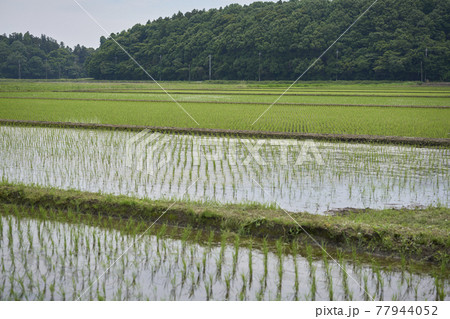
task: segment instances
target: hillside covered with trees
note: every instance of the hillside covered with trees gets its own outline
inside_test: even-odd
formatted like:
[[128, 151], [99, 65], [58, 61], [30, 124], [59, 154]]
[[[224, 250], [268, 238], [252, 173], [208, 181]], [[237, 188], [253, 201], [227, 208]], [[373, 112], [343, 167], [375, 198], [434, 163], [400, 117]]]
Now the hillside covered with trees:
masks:
[[[130, 29], [112, 36], [126, 48], [137, 61], [157, 79], [170, 80], [204, 80], [209, 78], [209, 55], [212, 55], [212, 80], [257, 80], [260, 74], [262, 80], [292, 80], [304, 71], [373, 1], [369, 0], [292, 0], [287, 2], [256, 2], [247, 6], [231, 5], [221, 9], [217, 9], [179, 13], [170, 18], [161, 18], [143, 25], [137, 24]], [[321, 79], [370, 80], [421, 80], [421, 69], [428, 80], [440, 81], [450, 80], [450, 0], [380, 0], [350, 30], [304, 77], [309, 80]], [[88, 74], [98, 79], [146, 79], [145, 75], [111, 39], [102, 38], [100, 48], [95, 52], [87, 65]]]
[[[209, 76], [209, 63], [211, 55], [211, 79], [216, 80], [294, 80], [343, 33], [374, 0], [291, 0], [284, 2], [256, 2], [246, 6], [235, 4], [220, 9], [202, 10], [176, 14], [169, 18], [159, 18], [144, 25], [136, 24], [131, 29], [110, 35], [119, 43], [157, 80], [207, 80]], [[379, 0], [322, 58], [302, 79], [306, 80], [413, 80], [450, 81], [450, 0]], [[115, 80], [143, 80], [148, 78], [140, 68], [109, 38], [101, 37], [99, 49], [95, 50], [77, 46], [73, 50], [44, 36], [37, 38], [26, 33], [0, 37], [0, 77], [18, 78], [20, 65], [21, 78], [59, 78], [92, 77], [96, 79]]]
[[86, 59], [94, 50], [78, 45], [73, 49], [66, 46], [61, 42], [60, 44], [55, 40], [43, 35], [39, 37], [33, 36], [28, 32], [24, 34], [20, 33], [14, 33], [10, 35], [0, 35], [0, 78], [28, 78], [47, 79], [62, 78], [75, 78], [86, 77], [85, 66]]

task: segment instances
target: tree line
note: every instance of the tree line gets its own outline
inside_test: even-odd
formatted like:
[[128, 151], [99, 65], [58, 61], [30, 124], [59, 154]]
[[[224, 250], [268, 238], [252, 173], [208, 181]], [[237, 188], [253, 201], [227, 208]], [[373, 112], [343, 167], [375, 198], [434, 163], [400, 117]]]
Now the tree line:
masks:
[[44, 79], [67, 78], [80, 78], [88, 76], [86, 70], [86, 60], [94, 51], [94, 49], [78, 45], [71, 49], [62, 42], [60, 43], [53, 39], [44, 35], [37, 37], [27, 32], [25, 34], [19, 33], [15, 33], [8, 35], [0, 35], [0, 77], [5, 78], [27, 78]]
[[[28, 74], [33, 75], [33, 65], [51, 64], [52, 76], [56, 75], [62, 60], [67, 62], [64, 69], [69, 77], [84, 76], [108, 80], [143, 80], [149, 77], [117, 45], [111, 37], [127, 50], [156, 80], [206, 80], [210, 78], [210, 60], [212, 80], [293, 80], [305, 71], [357, 18], [373, 1], [366, 0], [291, 0], [286, 2], [257, 2], [243, 6], [235, 4], [223, 8], [207, 10], [195, 10], [148, 22], [144, 25], [138, 24], [127, 30], [100, 38], [100, 46], [96, 51], [77, 46], [73, 51], [51, 40], [49, 45], [56, 53], [45, 52], [45, 59], [31, 61], [33, 52], [27, 54], [21, 53], [27, 59]], [[381, 0], [376, 3], [337, 43], [318, 60], [302, 79], [307, 80], [419, 80], [450, 81], [450, 44], [448, 40], [450, 28], [450, 0]], [[0, 61], [5, 61], [1, 67], [1, 76], [17, 76], [19, 58], [12, 54], [24, 44], [26, 49], [25, 37], [12, 41], [9, 37], [10, 52], [5, 55], [4, 37], [0, 39]], [[43, 77], [42, 66], [40, 70], [39, 77]]]

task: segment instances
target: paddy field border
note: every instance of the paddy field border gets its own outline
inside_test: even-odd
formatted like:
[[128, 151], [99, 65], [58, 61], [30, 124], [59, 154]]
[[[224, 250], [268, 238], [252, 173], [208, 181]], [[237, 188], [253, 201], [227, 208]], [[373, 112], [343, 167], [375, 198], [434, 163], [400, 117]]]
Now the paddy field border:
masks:
[[[450, 209], [443, 207], [424, 207], [380, 210], [368, 209], [347, 209], [330, 215], [317, 215], [306, 213], [294, 213], [290, 219], [283, 210], [256, 204], [227, 204], [180, 201], [139, 199], [130, 197], [52, 188], [14, 184], [3, 181], [0, 185], [0, 207], [4, 208], [9, 205], [16, 205], [30, 208], [30, 217], [40, 217], [43, 209], [61, 217], [68, 213], [78, 215], [80, 219], [98, 217], [149, 224], [158, 219], [158, 223], [165, 223], [170, 226], [183, 227], [187, 226], [218, 231], [227, 231], [258, 238], [281, 239], [287, 242], [297, 240], [310, 242], [302, 228], [321, 242], [326, 242], [328, 247], [336, 247], [348, 252], [356, 249], [360, 252], [395, 258], [408, 258], [419, 262], [448, 264], [450, 255], [450, 222], [448, 216]], [[425, 219], [428, 223], [428, 227], [422, 227]]]
[[121, 125], [111, 124], [89, 123], [60, 122], [50, 121], [40, 121], [0, 119], [0, 125], [7, 126], [25, 126], [44, 127], [67, 128], [90, 129], [98, 129], [124, 131], [140, 131], [147, 130], [164, 133], [214, 135], [230, 135], [240, 137], [263, 138], [292, 139], [303, 140], [307, 139], [325, 141], [347, 142], [356, 143], [360, 142], [365, 143], [393, 144], [419, 146], [432, 147], [450, 147], [450, 138], [433, 138], [413, 137], [391, 136], [369, 135], [333, 134], [308, 133], [286, 132], [257, 131], [249, 130], [234, 130], [218, 129], [196, 128], [170, 127], [154, 126]]

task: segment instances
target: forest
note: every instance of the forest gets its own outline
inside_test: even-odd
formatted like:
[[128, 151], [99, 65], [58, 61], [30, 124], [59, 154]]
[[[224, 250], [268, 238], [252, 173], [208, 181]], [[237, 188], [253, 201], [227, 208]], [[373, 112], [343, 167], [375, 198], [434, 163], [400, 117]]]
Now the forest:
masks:
[[[286, 2], [255, 2], [249, 5], [232, 4], [224, 8], [186, 12], [136, 25], [129, 29], [100, 38], [100, 47], [95, 50], [77, 46], [72, 50], [44, 36], [36, 38], [27, 34], [0, 37], [0, 77], [18, 77], [21, 62], [21, 77], [47, 78], [64, 77], [88, 77], [107, 80], [143, 80], [149, 78], [114, 41], [124, 48], [157, 80], [284, 80], [294, 80], [301, 74], [372, 4], [373, 0], [291, 0]], [[304, 76], [302, 80], [373, 80], [450, 81], [450, 44], [448, 40], [450, 28], [450, 0], [383, 0], [378, 2], [363, 16], [349, 30]]]
[[85, 65], [86, 60], [94, 51], [94, 49], [78, 45], [71, 49], [62, 42], [60, 43], [53, 39], [44, 35], [38, 37], [26, 32], [25, 34], [19, 33], [15, 33], [8, 35], [0, 35], [0, 78], [23, 78], [46, 79], [71, 78], [82, 78], [87, 76]]

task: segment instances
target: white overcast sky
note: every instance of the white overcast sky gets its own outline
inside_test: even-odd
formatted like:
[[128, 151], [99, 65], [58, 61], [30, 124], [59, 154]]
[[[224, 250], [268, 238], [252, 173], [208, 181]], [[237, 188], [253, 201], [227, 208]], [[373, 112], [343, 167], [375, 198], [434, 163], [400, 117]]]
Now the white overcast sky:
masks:
[[[104, 33], [73, 0], [0, 0], [0, 34], [18, 32], [24, 33], [27, 31], [36, 36], [44, 34], [64, 43], [72, 47], [78, 44], [96, 48], [99, 46], [99, 39]], [[195, 9], [206, 9], [223, 7], [233, 3], [250, 4], [256, 0], [77, 0], [108, 32], [113, 33], [128, 29], [138, 23], [144, 24], [149, 20], [153, 20], [159, 17], [171, 16], [179, 11], [186, 12]]]

